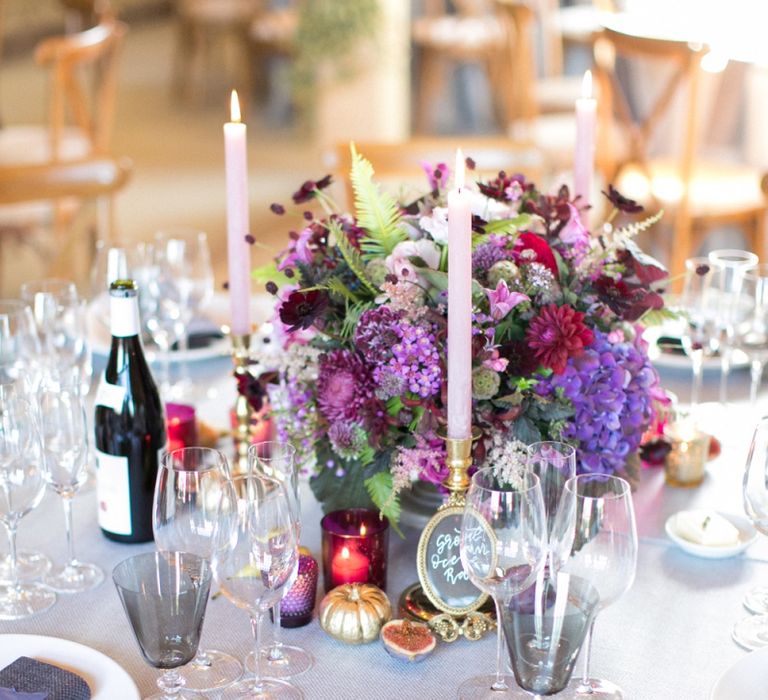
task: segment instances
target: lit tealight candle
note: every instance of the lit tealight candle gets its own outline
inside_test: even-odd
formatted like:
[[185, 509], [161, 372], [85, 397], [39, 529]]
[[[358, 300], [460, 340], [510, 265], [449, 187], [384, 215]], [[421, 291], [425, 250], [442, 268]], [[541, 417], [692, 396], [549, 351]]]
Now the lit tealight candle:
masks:
[[368, 580], [369, 568], [369, 559], [359, 552], [344, 545], [332, 561], [332, 567], [333, 577], [337, 585], [348, 583], [364, 583]]

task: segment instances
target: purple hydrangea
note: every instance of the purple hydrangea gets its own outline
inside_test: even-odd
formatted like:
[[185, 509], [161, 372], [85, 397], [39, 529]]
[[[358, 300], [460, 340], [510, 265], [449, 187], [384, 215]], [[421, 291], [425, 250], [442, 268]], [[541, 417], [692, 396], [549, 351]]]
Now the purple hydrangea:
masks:
[[355, 336], [355, 344], [368, 362], [375, 365], [381, 363], [383, 358], [388, 356], [390, 349], [399, 339], [395, 326], [403, 314], [392, 310], [386, 306], [382, 306], [365, 311], [360, 317]]
[[649, 360], [640, 336], [633, 342], [610, 342], [606, 334], [595, 330], [593, 343], [579, 356], [570, 358], [563, 372], [540, 382], [536, 389], [539, 394], [549, 395], [560, 389], [563, 395], [573, 406], [575, 413], [567, 422], [562, 432], [562, 439], [578, 442], [579, 473], [613, 473], [622, 469], [628, 457], [638, 449], [642, 435], [653, 415], [652, 398], [653, 390], [659, 379]]
[[393, 375], [402, 379], [407, 390], [423, 398], [427, 398], [440, 392], [442, 381], [442, 373], [436, 337], [433, 328], [400, 322], [393, 327], [399, 340], [391, 348], [391, 357], [385, 365], [376, 367], [374, 371], [374, 379], [377, 384], [392, 383], [388, 375]]
[[498, 262], [511, 258], [511, 253], [506, 250], [506, 237], [497, 235], [491, 235], [488, 241], [477, 246], [474, 250], [472, 256], [473, 273], [475, 277], [484, 277], [493, 265]]

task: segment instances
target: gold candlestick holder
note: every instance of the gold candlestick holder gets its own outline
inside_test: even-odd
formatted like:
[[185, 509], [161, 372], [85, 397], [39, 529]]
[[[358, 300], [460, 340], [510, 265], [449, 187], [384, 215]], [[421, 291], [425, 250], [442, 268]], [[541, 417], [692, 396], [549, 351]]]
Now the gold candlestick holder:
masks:
[[[236, 424], [232, 434], [235, 450], [235, 457], [233, 465], [233, 475], [248, 474], [248, 451], [250, 444], [251, 429], [253, 410], [246, 396], [238, 392], [235, 407]], [[232, 355], [235, 375], [236, 379], [249, 373], [248, 366], [250, 362], [251, 334], [231, 334], [232, 344]]]
[[488, 595], [475, 587], [463, 570], [459, 555], [459, 542], [465, 503], [465, 494], [470, 484], [468, 471], [472, 464], [472, 444], [481, 434], [476, 427], [469, 438], [450, 438], [444, 433], [439, 436], [446, 441], [446, 461], [449, 472], [443, 484], [449, 491], [448, 498], [427, 523], [420, 537], [417, 553], [417, 568], [420, 582], [407, 588], [401, 596], [400, 607], [404, 614], [426, 622], [437, 635], [448, 643], [462, 637], [475, 641], [496, 627], [492, 612], [493, 606]]

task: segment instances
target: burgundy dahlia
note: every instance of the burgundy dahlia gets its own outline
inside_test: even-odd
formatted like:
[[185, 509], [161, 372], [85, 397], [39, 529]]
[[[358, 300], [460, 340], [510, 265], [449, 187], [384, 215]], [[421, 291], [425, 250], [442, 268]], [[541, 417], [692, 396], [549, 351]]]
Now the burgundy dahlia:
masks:
[[373, 396], [373, 384], [367, 368], [360, 354], [345, 350], [338, 349], [320, 356], [319, 373], [317, 384], [317, 401], [321, 412], [329, 422], [344, 421], [362, 422], [365, 407]]
[[302, 329], [307, 329], [312, 326], [329, 305], [329, 299], [327, 293], [319, 290], [304, 291], [298, 290], [291, 293], [279, 308], [279, 318], [287, 327], [288, 332], [292, 333]]
[[563, 374], [569, 357], [578, 357], [594, 340], [593, 332], [583, 322], [584, 314], [575, 310], [568, 305], [559, 306], [551, 304], [541, 308], [538, 316], [533, 319], [526, 333], [526, 339], [536, 358], [542, 366], [552, 369], [555, 374]]

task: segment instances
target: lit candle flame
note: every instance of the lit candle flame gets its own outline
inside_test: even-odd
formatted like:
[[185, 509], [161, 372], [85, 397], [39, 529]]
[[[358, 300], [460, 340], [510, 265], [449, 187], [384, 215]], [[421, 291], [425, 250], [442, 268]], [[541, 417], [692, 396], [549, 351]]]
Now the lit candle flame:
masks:
[[360, 528], [360, 535], [361, 537], [366, 535], [367, 530], [365, 524], [363, 523]]
[[588, 99], [592, 97], [592, 75], [591, 70], [586, 70], [584, 74], [582, 83], [581, 92], [581, 98]]
[[241, 122], [241, 114], [238, 96], [236, 90], [232, 90], [231, 95], [230, 106], [231, 118], [231, 122], [237, 123]]
[[456, 152], [455, 179], [455, 188], [459, 190], [463, 188], [465, 183], [465, 160], [461, 148], [458, 148]]
[[350, 554], [348, 548], [344, 546], [341, 551], [341, 558], [344, 559], [348, 559], [350, 558]]

